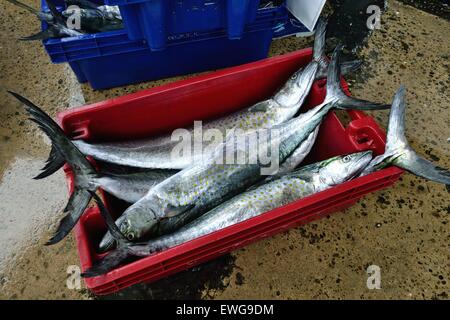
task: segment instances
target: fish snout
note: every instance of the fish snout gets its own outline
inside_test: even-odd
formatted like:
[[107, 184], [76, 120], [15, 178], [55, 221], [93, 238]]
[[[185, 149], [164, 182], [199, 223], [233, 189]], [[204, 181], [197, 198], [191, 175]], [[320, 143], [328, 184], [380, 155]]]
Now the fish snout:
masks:
[[[115, 248], [116, 244], [116, 242], [111, 232], [107, 231], [100, 243], [98, 249], [99, 253], [103, 253], [110, 250]], [[126, 231], [127, 222], [123, 215], [117, 219], [116, 224], [123, 235], [127, 232]]]
[[353, 169], [355, 170], [355, 174], [358, 174], [362, 172], [371, 162], [373, 158], [373, 154], [372, 150], [368, 150], [359, 153], [359, 156], [357, 160]]
[[108, 251], [114, 248], [115, 246], [115, 241], [110, 232], [108, 231], [102, 239], [99, 245], [98, 250], [99, 253], [103, 253]]

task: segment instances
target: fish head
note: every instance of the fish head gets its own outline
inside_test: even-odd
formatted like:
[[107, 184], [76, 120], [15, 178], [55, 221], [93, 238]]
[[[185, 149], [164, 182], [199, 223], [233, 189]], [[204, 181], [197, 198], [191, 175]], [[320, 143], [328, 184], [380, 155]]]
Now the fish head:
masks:
[[318, 63], [309, 63], [306, 67], [299, 70], [292, 75], [274, 97], [275, 102], [276, 101], [285, 108], [292, 109], [291, 112], [297, 112], [302, 105], [307, 95], [308, 95], [318, 69]]
[[128, 208], [124, 213], [121, 220], [118, 224], [119, 229], [124, 236], [130, 241], [137, 241], [145, 239], [149, 235], [156, 231], [159, 221], [156, 216], [155, 212], [149, 204], [145, 203], [141, 203], [137, 202], [136, 204]]
[[[131, 206], [116, 220], [116, 224], [124, 237], [129, 241], [133, 242], [147, 239], [148, 237], [156, 232], [159, 222], [151, 207], [144, 203], [138, 202]], [[115, 240], [111, 233], [107, 232], [100, 242], [98, 250], [101, 253], [105, 252], [111, 249], [115, 246]]]
[[365, 151], [342, 156], [338, 156], [324, 161], [319, 164], [319, 172], [318, 177], [321, 184], [325, 184], [329, 186], [334, 186], [343, 183], [356, 176], [364, 170], [372, 159], [372, 151]]

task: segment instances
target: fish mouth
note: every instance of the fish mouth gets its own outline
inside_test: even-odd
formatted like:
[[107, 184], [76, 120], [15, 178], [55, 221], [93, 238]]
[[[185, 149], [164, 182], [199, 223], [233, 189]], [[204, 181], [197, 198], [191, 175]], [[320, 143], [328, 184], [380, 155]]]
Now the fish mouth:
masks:
[[371, 159], [373, 155], [373, 151], [371, 150], [367, 150], [365, 151], [360, 152], [361, 154], [360, 159], [362, 159], [366, 157], [370, 156]]
[[[100, 242], [99, 246], [98, 247], [98, 252], [100, 253], [104, 253], [110, 250], [115, 248], [116, 242], [114, 238], [111, 233], [108, 230]], [[120, 229], [124, 220], [126, 219], [122, 216], [117, 219], [116, 224], [119, 228]], [[122, 230], [119, 231], [123, 232]]]
[[105, 234], [105, 235], [102, 239], [98, 247], [98, 252], [100, 253], [104, 253], [108, 251], [113, 249], [115, 246], [115, 240], [109, 232]]
[[359, 176], [360, 173], [369, 165], [373, 158], [373, 152], [372, 150], [368, 150], [366, 151], [360, 152], [360, 154], [355, 165], [357, 168], [354, 173], [353, 177]]

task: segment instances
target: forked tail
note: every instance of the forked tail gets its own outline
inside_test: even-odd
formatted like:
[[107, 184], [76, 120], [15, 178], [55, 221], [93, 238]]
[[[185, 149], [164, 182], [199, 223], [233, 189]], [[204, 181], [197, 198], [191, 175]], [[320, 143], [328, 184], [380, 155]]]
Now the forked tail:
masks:
[[341, 70], [340, 57], [343, 46], [339, 45], [334, 50], [328, 70], [326, 89], [326, 98], [322, 105], [328, 105], [328, 108], [368, 110], [373, 110], [388, 109], [392, 106], [385, 104], [376, 103], [348, 96], [347, 96], [342, 87], [341, 82]]
[[366, 175], [375, 171], [391, 165], [395, 165], [408, 171], [411, 173], [429, 180], [445, 184], [450, 186], [450, 171], [440, 167], [418, 155], [411, 147], [408, 142], [405, 135], [405, 118], [406, 102], [405, 97], [406, 93], [406, 89], [403, 85], [395, 95], [393, 102], [389, 120], [386, 148], [385, 153], [375, 158], [364, 171], [361, 175]]
[[[49, 138], [52, 144], [53, 155], [57, 154], [64, 158], [71, 167], [75, 175], [75, 183], [73, 192], [64, 211], [65, 217], [61, 220], [56, 232], [52, 238], [47, 243], [48, 245], [57, 243], [66, 237], [75, 225], [83, 213], [90, 202], [91, 196], [88, 191], [91, 187], [91, 180], [97, 176], [95, 170], [80, 151], [76, 147], [65, 134], [61, 128], [41, 109], [25, 98], [16, 93], [8, 92], [25, 105], [25, 109], [29, 115], [31, 121], [35, 122], [38, 126]], [[48, 162], [46, 167], [51, 166], [52, 162]]]

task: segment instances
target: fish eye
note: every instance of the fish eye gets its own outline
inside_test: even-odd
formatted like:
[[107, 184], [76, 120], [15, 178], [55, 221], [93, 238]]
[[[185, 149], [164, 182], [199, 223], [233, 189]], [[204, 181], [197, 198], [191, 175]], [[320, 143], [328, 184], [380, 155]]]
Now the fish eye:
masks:
[[346, 163], [350, 161], [351, 159], [351, 157], [350, 156], [346, 156], [343, 158], [343, 162]]
[[297, 72], [295, 73], [291, 76], [291, 80], [293, 80], [297, 79], [298, 73]]
[[131, 241], [134, 240], [135, 237], [133, 233], [129, 233], [127, 236], [127, 239]]

